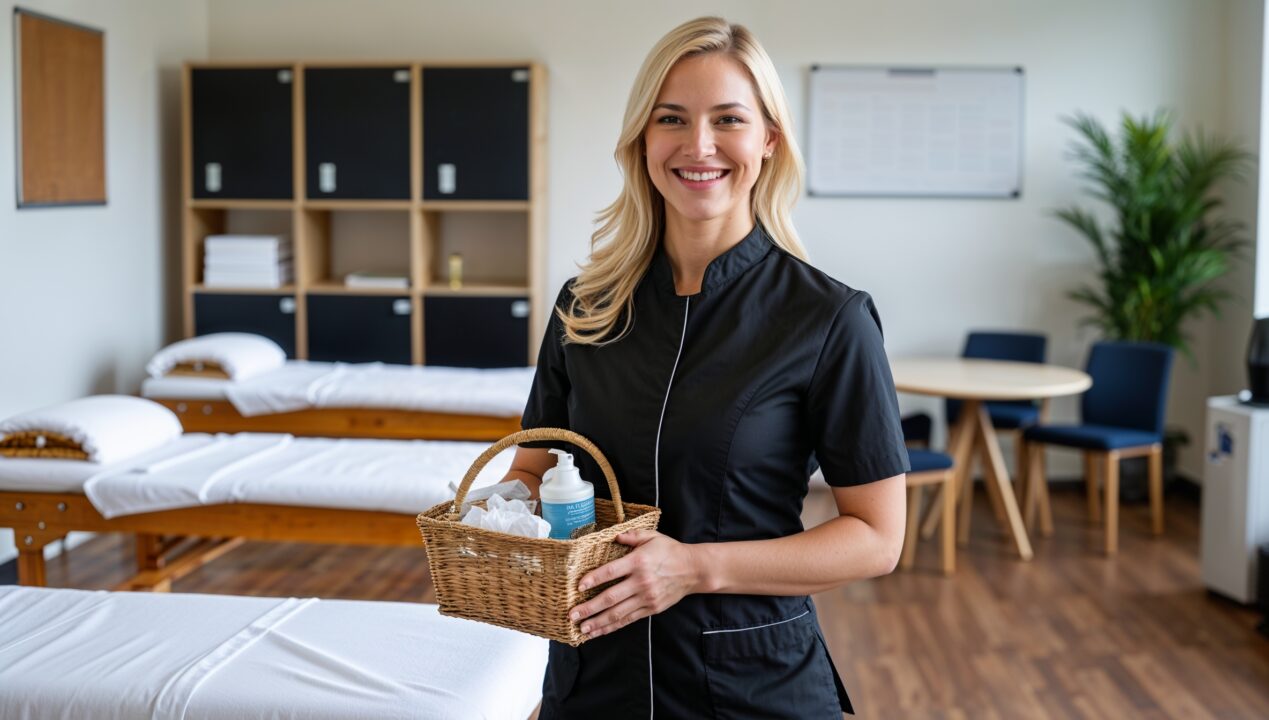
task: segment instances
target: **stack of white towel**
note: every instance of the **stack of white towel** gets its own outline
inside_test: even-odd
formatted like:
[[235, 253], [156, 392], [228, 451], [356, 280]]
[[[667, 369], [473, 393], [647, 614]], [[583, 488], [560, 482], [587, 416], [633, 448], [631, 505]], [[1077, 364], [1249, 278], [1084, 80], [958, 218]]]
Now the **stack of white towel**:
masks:
[[294, 278], [291, 243], [289, 237], [277, 235], [211, 235], [206, 238], [204, 244], [204, 285], [210, 287], [246, 287], [277, 288], [292, 282]]

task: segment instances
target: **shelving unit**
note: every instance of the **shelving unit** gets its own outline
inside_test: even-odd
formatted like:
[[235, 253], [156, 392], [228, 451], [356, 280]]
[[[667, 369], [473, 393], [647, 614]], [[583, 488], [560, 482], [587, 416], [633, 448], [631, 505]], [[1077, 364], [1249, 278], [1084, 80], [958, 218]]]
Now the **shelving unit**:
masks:
[[[185, 65], [183, 93], [183, 277], [185, 336], [228, 330], [259, 332], [278, 340], [293, 358], [495, 366], [534, 364], [547, 317], [545, 278], [545, 70], [533, 62], [445, 63], [376, 61], [372, 62], [192, 63]], [[225, 232], [279, 234], [292, 238], [295, 281], [282, 288], [210, 288], [201, 284], [205, 237]], [[407, 276], [409, 289], [346, 288], [342, 277], [355, 270]], [[462, 287], [450, 288], [448, 257], [455, 252], [463, 254]]]

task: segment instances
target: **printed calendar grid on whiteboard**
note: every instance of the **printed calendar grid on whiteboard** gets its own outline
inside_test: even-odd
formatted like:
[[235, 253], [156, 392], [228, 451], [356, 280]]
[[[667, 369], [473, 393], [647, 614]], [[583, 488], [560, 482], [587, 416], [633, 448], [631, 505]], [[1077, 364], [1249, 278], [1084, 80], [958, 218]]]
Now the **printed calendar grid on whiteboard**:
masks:
[[1024, 73], [1021, 67], [995, 68], [932, 68], [816, 65], [811, 68], [808, 99], [807, 185], [810, 196], [935, 197], [973, 197], [1016, 198], [1021, 196], [1023, 138], [1023, 97]]

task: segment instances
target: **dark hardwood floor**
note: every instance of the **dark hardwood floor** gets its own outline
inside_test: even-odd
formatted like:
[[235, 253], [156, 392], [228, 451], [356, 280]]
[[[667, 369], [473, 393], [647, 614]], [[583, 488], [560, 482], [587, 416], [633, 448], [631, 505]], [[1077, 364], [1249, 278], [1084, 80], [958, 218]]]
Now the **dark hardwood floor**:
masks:
[[[1198, 577], [1198, 501], [1184, 492], [1168, 495], [1166, 537], [1152, 539], [1145, 504], [1122, 507], [1120, 553], [1114, 560], [1102, 557], [1100, 529], [1086, 521], [1082, 489], [1054, 484], [1055, 536], [1034, 539], [1036, 558], [1025, 564], [1012, 555], [981, 491], [975, 501], [972, 541], [958, 553], [958, 574], [948, 579], [939, 574], [935, 542], [921, 543], [915, 570], [823, 593], [816, 597], [826, 637], [861, 718], [1021, 719], [1026, 718], [1150, 719], [1269, 718], [1269, 640], [1255, 632], [1256, 613], [1206, 593]], [[174, 591], [418, 601], [433, 599], [423, 549], [384, 549], [253, 543], [240, 548], [176, 583]], [[49, 585], [105, 589], [125, 579], [134, 560], [130, 538], [102, 535], [49, 563]], [[834, 510], [827, 490], [820, 487], [807, 499], [806, 522], [814, 525]]]

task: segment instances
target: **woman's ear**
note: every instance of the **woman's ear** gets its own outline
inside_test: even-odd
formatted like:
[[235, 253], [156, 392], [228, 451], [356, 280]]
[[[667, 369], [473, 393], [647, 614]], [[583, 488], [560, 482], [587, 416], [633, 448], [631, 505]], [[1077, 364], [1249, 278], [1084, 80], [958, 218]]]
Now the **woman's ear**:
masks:
[[779, 130], [772, 128], [768, 125], [766, 141], [764, 148], [764, 159], [770, 159], [775, 151], [779, 143], [780, 134]]

